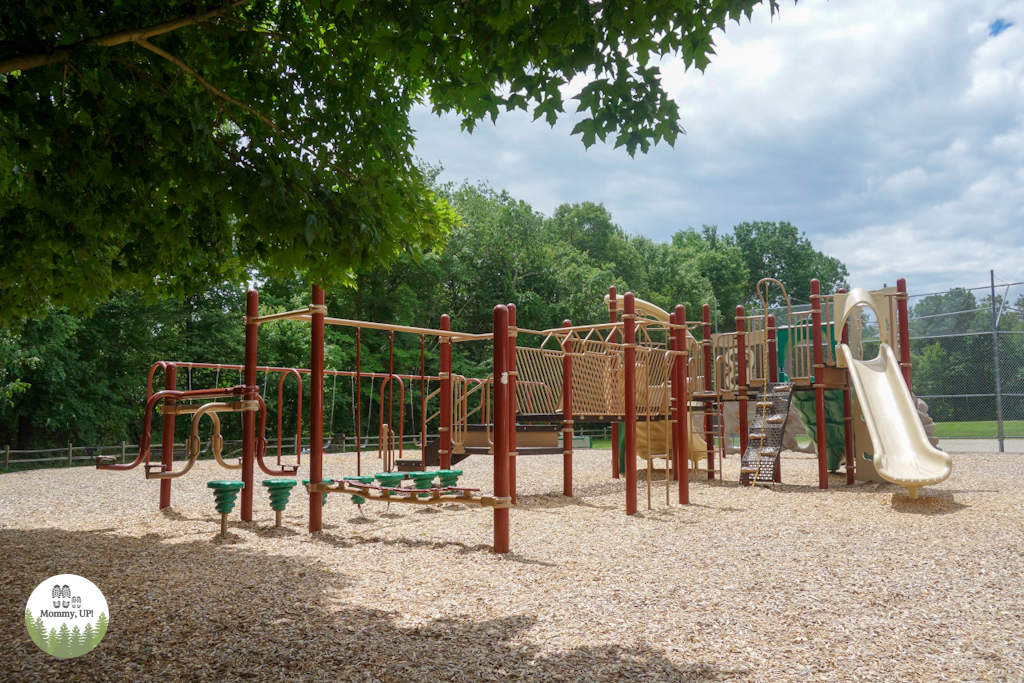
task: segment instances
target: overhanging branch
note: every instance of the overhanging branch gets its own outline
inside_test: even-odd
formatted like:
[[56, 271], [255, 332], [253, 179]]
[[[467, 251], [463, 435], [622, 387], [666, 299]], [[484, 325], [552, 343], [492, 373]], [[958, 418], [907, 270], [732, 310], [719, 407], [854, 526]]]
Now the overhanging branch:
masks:
[[[248, 112], [265, 123], [277, 133], [306, 151], [315, 157], [301, 142], [274, 123], [269, 117], [252, 106], [225, 93], [204, 78], [184, 61], [159, 47], [145, 40], [135, 40], [137, 44], [174, 64], [183, 72], [189, 75], [206, 90], [223, 101]], [[333, 163], [328, 163], [333, 170], [353, 181], [356, 177], [350, 172]]]
[[123, 30], [107, 34], [68, 45], [50, 52], [19, 56], [0, 60], [0, 74], [6, 74], [15, 71], [24, 71], [50, 64], [59, 63], [68, 61], [73, 50], [78, 47], [85, 46], [112, 47], [126, 43], [144, 41], [151, 37], [171, 32], [188, 26], [206, 22], [221, 16], [238, 7], [247, 4], [251, 0], [235, 0], [228, 5], [199, 14], [175, 19], [144, 27]]
[[133, 41], [139, 45], [176, 65], [182, 71], [189, 75], [206, 90], [228, 103], [245, 110], [254, 115], [280, 134], [285, 134], [270, 118], [250, 105], [235, 98], [223, 92], [204, 78], [184, 61], [147, 41], [143, 39]]

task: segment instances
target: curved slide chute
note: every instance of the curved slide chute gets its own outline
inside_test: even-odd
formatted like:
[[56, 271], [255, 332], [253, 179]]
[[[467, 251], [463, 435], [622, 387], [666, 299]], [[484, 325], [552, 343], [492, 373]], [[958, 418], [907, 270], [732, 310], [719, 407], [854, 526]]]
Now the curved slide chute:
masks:
[[916, 403], [903, 378], [897, 358], [888, 344], [881, 343], [877, 357], [867, 361], [856, 360], [847, 344], [837, 346], [846, 363], [856, 393], [861, 405], [874, 450], [873, 462], [877, 472], [883, 479], [907, 488], [910, 498], [915, 500], [919, 487], [939, 484], [947, 479], [951, 472], [951, 458], [949, 454], [932, 446], [919, 415]]

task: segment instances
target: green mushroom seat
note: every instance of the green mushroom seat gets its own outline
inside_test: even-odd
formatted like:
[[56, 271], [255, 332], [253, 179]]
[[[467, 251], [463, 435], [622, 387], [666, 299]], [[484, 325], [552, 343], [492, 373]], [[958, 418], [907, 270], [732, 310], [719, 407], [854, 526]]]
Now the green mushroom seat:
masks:
[[[374, 480], [374, 476], [346, 476], [343, 480], [355, 482], [362, 484], [371, 484]], [[365, 503], [366, 499], [358, 495], [351, 495], [351, 502], [357, 505], [361, 505]]]
[[448, 470], [440, 469], [442, 470], [437, 470], [435, 474], [439, 477], [441, 487], [444, 488], [457, 486], [459, 477], [463, 474], [463, 470]]
[[282, 524], [282, 514], [288, 504], [291, 490], [298, 482], [293, 479], [266, 479], [262, 481], [262, 485], [267, 488], [270, 498], [271, 507], [275, 512], [275, 526], [279, 528]]
[[[433, 487], [434, 480], [437, 476], [437, 473], [433, 471], [422, 471], [418, 472], [410, 472], [406, 475], [413, 480], [415, 488], [420, 489], [429, 489]], [[421, 498], [429, 497], [430, 493], [421, 493], [417, 495]]]
[[216, 511], [221, 515], [221, 536], [227, 533], [227, 516], [234, 508], [237, 498], [238, 492], [244, 488], [244, 482], [233, 480], [216, 480], [207, 482], [207, 487], [214, 491]]
[[387, 488], [392, 488], [399, 487], [406, 477], [406, 473], [396, 473], [385, 472], [381, 473], [377, 473], [373, 476], [381, 486]]

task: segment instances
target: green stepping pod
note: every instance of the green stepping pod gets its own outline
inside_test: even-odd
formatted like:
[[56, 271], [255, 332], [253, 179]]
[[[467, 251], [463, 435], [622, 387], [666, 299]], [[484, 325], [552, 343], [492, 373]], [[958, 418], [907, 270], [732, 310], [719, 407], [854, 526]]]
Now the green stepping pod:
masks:
[[226, 480], [220, 480], [216, 481], [209, 481], [206, 486], [214, 490], [216, 509], [218, 513], [225, 515], [231, 512], [235, 504], [238, 492], [244, 487], [244, 482], [240, 481]]
[[[328, 497], [328, 493], [322, 493], [322, 505], [326, 504]], [[322, 479], [322, 483], [331, 484], [333, 480], [326, 478]], [[303, 479], [302, 482], [308, 488], [309, 482], [310, 484], [310, 479]]]
[[457, 486], [459, 477], [463, 474], [463, 470], [442, 470], [437, 470], [436, 474], [439, 478], [441, 487], [452, 487]]
[[[363, 484], [373, 483], [374, 477], [370, 476], [349, 476], [343, 478], [347, 481], [357, 482]], [[351, 502], [357, 505], [363, 505], [367, 500], [361, 496], [355, 495], [351, 495]]]
[[291, 490], [298, 482], [293, 479], [267, 479], [262, 481], [262, 485], [268, 489], [270, 498], [271, 508], [276, 511], [284, 511], [289, 501]]
[[[430, 489], [433, 485], [434, 480], [438, 474], [433, 471], [425, 471], [423, 472], [412, 472], [408, 473], [408, 477], [414, 480], [415, 489]], [[422, 493], [417, 495], [421, 498], [429, 497], [430, 493]]]
[[406, 478], [406, 475], [402, 473], [388, 473], [376, 473], [374, 477], [382, 487], [399, 487], [404, 479]]

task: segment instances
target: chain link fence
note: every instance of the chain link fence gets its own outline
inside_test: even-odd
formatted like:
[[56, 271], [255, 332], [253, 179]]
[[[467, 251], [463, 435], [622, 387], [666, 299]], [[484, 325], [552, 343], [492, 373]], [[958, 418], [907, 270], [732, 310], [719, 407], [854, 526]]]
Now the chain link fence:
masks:
[[[928, 404], [930, 415], [935, 422], [941, 448], [949, 452], [1024, 452], [1024, 282], [1004, 282], [992, 273], [989, 285], [923, 294], [911, 294], [909, 301], [913, 392]], [[869, 324], [865, 326], [864, 358], [874, 357], [878, 350], [877, 329]]]

